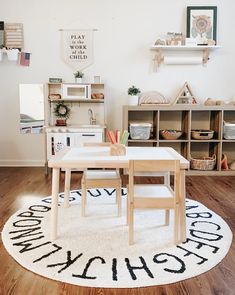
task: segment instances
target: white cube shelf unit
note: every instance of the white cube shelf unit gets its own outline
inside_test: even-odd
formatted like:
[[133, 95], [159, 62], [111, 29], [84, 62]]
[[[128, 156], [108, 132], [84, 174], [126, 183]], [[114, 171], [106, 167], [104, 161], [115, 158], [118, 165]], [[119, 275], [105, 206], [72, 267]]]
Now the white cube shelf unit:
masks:
[[[235, 170], [221, 170], [221, 159], [223, 154], [226, 154], [229, 163], [235, 160], [235, 139], [225, 139], [223, 136], [223, 122], [235, 122], [235, 107], [227, 105], [217, 106], [189, 105], [151, 105], [141, 106], [123, 106], [123, 129], [129, 129], [129, 125], [133, 122], [152, 123], [151, 137], [147, 140], [134, 140], [129, 137], [128, 144], [130, 146], [160, 146], [172, 147], [189, 160], [194, 157], [210, 157], [215, 153], [217, 161], [214, 170], [210, 171], [195, 170], [191, 169], [186, 173], [192, 175], [235, 175]], [[173, 140], [167, 140], [162, 138], [159, 131], [164, 129], [182, 130], [182, 135], [179, 139]], [[191, 136], [191, 131], [196, 129], [207, 130], [214, 130], [214, 134], [212, 139], [193, 139]]]

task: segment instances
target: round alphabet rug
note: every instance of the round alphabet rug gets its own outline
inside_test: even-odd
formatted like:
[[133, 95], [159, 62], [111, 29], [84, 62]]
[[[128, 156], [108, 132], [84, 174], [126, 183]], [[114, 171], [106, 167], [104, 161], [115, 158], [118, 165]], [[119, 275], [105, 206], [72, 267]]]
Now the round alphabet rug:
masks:
[[209, 270], [220, 262], [226, 255], [230, 247], [232, 239], [232, 234], [229, 227], [222, 218], [198, 202], [188, 199], [186, 203], [187, 241], [176, 246], [173, 243], [173, 212], [171, 212], [170, 225], [165, 225], [164, 210], [136, 210], [134, 215], [135, 225], [134, 245], [128, 246], [128, 228], [125, 215], [126, 193], [125, 189], [122, 190], [122, 217], [117, 217], [117, 205], [115, 201], [115, 189], [93, 189], [88, 191], [88, 199], [86, 209], [86, 217], [81, 217], [80, 196], [80, 191], [70, 191], [70, 208], [63, 208], [63, 193], [59, 197], [58, 228], [58, 238], [54, 241], [50, 240], [50, 210], [51, 197], [43, 199], [40, 203], [28, 205], [11, 216], [5, 225], [2, 234], [2, 240], [9, 254], [20, 264], [27, 269], [48, 278], [81, 286], [119, 288], [138, 287], [167, 284], [179, 281], [199, 275]]

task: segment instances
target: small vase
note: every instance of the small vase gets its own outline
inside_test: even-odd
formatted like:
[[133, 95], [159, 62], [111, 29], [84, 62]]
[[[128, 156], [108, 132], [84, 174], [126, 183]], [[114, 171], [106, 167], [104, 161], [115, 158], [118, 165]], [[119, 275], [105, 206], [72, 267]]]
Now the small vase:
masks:
[[82, 83], [82, 78], [75, 78], [75, 83]]
[[128, 101], [129, 103], [129, 105], [138, 105], [139, 101], [139, 99], [138, 95], [129, 95]]

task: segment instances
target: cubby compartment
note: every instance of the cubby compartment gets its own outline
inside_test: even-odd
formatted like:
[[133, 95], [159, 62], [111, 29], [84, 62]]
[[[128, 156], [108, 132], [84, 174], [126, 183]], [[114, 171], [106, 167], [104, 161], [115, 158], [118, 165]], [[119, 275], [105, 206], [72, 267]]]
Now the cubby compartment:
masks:
[[[139, 112], [135, 111], [130, 111], [128, 114], [128, 130], [130, 134], [130, 124], [133, 123], [150, 123], [151, 125], [150, 132], [150, 136], [148, 140], [156, 140], [157, 138], [157, 126], [158, 116], [158, 112], [154, 111], [143, 111]], [[131, 141], [131, 138], [130, 139]]]
[[224, 111], [223, 120], [223, 139], [226, 140], [230, 140], [235, 141], [235, 112], [231, 111]]
[[183, 156], [183, 157], [188, 158], [188, 143], [184, 142], [166, 142], [163, 141], [159, 142], [159, 147], [171, 147]]
[[[189, 137], [189, 111], [171, 110], [160, 110], [159, 112], [159, 133], [160, 131], [161, 130], [178, 130], [182, 132], [182, 134], [178, 140], [187, 140]], [[160, 140], [164, 140], [161, 135], [160, 132], [159, 134], [159, 138]]]
[[219, 170], [220, 167], [219, 166], [220, 160], [219, 162], [220, 156], [220, 145], [219, 143], [209, 142], [193, 142], [191, 143], [190, 154], [190, 161], [193, 157], [193, 159], [200, 159], [212, 157], [214, 156], [216, 159], [216, 163], [213, 170]]
[[194, 130], [212, 130], [214, 131], [213, 138], [209, 140], [219, 140], [221, 137], [221, 119], [222, 113], [221, 111], [207, 110], [192, 110], [191, 119], [191, 131]]
[[235, 123], [235, 111], [224, 110], [223, 120], [227, 122], [231, 122]]
[[104, 84], [91, 84], [91, 98], [94, 99], [104, 99], [105, 97], [104, 88]]
[[191, 144], [191, 148], [190, 150], [191, 156], [202, 157], [206, 157], [211, 156], [214, 154], [218, 155], [219, 148], [219, 144], [218, 143], [210, 142], [192, 142]]
[[[235, 141], [233, 142], [223, 142], [222, 147], [222, 154], [226, 156], [228, 165], [230, 168], [231, 163], [235, 161]], [[235, 167], [233, 171], [235, 172]]]
[[62, 84], [60, 83], [50, 83], [48, 84], [47, 85], [47, 90], [48, 100], [56, 100], [61, 99], [62, 95]]

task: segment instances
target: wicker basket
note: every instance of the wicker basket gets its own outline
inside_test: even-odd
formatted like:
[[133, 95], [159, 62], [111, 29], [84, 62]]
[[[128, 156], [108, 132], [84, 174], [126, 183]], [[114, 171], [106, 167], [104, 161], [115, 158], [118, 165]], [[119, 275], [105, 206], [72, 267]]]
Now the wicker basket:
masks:
[[190, 165], [191, 169], [198, 170], [209, 170], [209, 171], [214, 169], [216, 162], [216, 155], [211, 156], [213, 157], [205, 157], [191, 158], [190, 163]]
[[172, 130], [168, 129], [170, 130], [160, 130], [160, 135], [166, 140], [176, 140], [180, 138], [182, 134], [182, 131], [176, 130]]
[[202, 139], [200, 140], [207, 139], [212, 139], [214, 134], [214, 131], [212, 130], [192, 130], [191, 133], [193, 139]]

